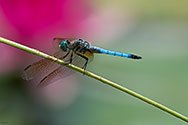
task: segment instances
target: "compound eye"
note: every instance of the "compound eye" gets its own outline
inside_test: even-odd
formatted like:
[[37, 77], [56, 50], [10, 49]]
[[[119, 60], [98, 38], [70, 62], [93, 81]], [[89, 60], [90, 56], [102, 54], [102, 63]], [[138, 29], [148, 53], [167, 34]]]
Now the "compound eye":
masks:
[[76, 40], [79, 42], [83, 42], [83, 40], [81, 39]]
[[62, 50], [66, 52], [67, 50], [67, 42], [68, 40], [66, 38], [65, 40], [61, 41], [59, 45], [59, 46]]

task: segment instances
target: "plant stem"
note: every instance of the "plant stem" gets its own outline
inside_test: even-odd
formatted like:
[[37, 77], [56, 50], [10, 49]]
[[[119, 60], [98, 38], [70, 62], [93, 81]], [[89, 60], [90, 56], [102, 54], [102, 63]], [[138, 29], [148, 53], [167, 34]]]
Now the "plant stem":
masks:
[[188, 122], [188, 118], [185, 116], [167, 107], [152, 100], [135, 92], [116, 83], [108, 80], [95, 74], [84, 70], [78, 67], [71, 64], [68, 64], [61, 60], [49, 55], [39, 51], [20, 44], [4, 38], [0, 37], [0, 42], [14, 47], [25, 51], [32, 54], [45, 58], [46, 58], [59, 64], [63, 64], [65, 66], [77, 71], [86, 75], [102, 82], [115, 88], [120, 90], [121, 91], [133, 96], [149, 104], [153, 105], [153, 106], [162, 110], [182, 120], [186, 122]]

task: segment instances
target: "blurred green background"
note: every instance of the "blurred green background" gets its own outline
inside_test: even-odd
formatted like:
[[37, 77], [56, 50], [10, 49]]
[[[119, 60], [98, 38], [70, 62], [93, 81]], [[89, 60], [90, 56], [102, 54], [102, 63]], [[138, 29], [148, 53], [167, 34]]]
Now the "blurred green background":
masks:
[[[95, 1], [89, 1], [95, 11], [108, 10], [108, 11], [112, 9], [112, 18], [116, 18], [117, 14], [123, 17], [118, 20], [124, 21], [124, 15], [126, 13], [128, 19], [132, 26], [128, 29], [124, 28], [116, 29], [113, 37], [108, 34], [103, 37], [102, 35], [96, 39], [99, 40], [103, 40], [103, 43], [97, 42], [92, 44], [113, 50], [131, 52], [142, 56], [144, 58], [138, 61], [116, 57], [103, 55], [96, 55], [93, 61], [88, 66], [88, 70], [120, 84], [143, 95], [179, 112], [188, 117], [188, 90], [187, 92], [188, 84], [188, 69], [187, 65], [188, 61], [188, 22], [188, 9], [187, 7], [188, 1], [184, 0], [176, 1], [178, 0], [132, 0], [120, 0], [116, 1], [110, 0], [99, 0]], [[76, 78], [75, 83], [78, 84], [75, 96], [73, 101], [65, 106], [52, 106], [36, 100], [30, 92], [25, 88], [25, 84], [20, 76], [22, 69], [11, 71], [5, 73], [1, 72], [0, 79], [0, 125], [5, 123], [17, 125], [24, 124], [45, 124], [49, 125], [53, 124], [60, 125], [64, 124], [67, 125], [102, 125], [106, 124], [111, 125], [159, 125], [184, 125], [186, 123], [162, 111], [135, 98], [121, 92], [113, 88], [103, 84], [93, 79], [78, 73], [76, 73]], [[90, 39], [95, 40], [94, 36], [90, 35]], [[126, 25], [121, 27], [127, 27]]]

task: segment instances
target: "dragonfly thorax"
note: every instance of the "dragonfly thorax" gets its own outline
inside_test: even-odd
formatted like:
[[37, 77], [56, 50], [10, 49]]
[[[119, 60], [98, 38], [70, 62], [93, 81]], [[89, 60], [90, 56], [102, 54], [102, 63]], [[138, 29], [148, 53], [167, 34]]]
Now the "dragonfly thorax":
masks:
[[75, 52], [77, 52], [85, 54], [87, 50], [89, 50], [90, 45], [89, 44], [88, 42], [81, 39], [79, 39], [75, 40], [75, 41], [72, 45], [72, 50]]

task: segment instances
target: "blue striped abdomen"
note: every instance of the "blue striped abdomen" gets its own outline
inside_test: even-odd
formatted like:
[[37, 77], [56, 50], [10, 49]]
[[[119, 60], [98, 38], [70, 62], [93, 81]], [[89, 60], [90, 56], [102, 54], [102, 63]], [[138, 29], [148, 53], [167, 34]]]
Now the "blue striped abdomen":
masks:
[[100, 48], [95, 46], [91, 46], [90, 49], [92, 52], [97, 53], [101, 53], [111, 55], [123, 57], [135, 59], [141, 59], [141, 57], [139, 56], [137, 56], [133, 54], [126, 53], [114, 51]]

